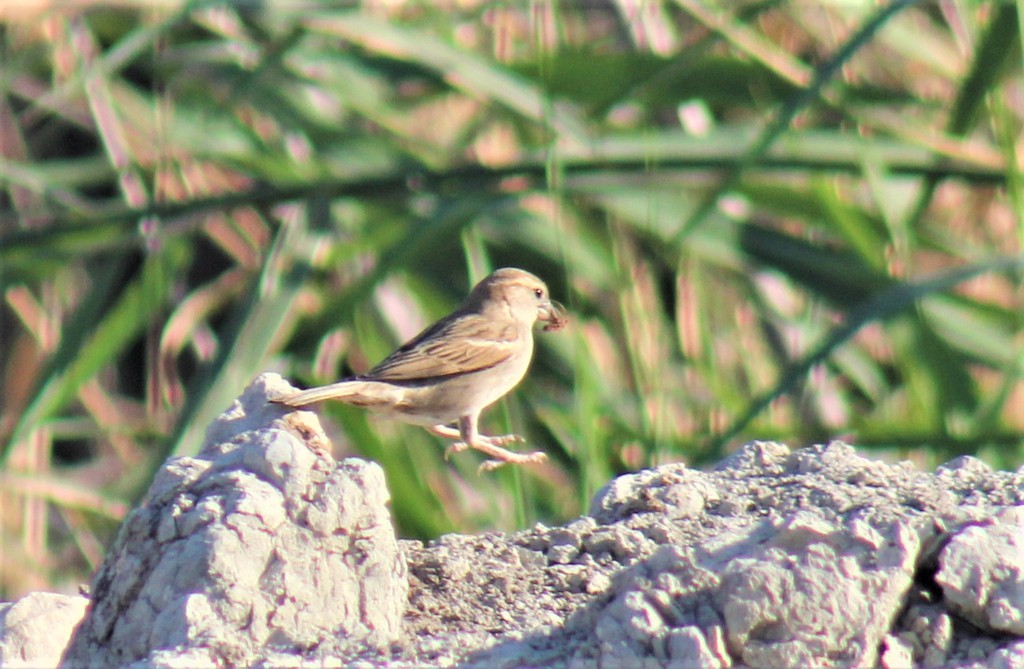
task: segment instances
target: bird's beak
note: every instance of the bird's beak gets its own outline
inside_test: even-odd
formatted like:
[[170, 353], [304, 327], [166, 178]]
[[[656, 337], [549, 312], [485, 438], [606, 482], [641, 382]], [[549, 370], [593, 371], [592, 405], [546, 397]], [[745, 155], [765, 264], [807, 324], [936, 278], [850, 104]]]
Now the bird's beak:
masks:
[[539, 306], [538, 315], [538, 319], [547, 322], [543, 329], [545, 331], [551, 331], [558, 330], [564, 327], [568, 320], [565, 308], [560, 303], [553, 301], [546, 301]]

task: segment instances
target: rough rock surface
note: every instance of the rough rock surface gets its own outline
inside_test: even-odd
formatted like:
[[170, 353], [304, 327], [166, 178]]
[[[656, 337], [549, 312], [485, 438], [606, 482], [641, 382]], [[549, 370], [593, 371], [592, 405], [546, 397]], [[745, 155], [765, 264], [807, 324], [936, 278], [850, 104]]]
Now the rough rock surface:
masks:
[[13, 604], [0, 604], [0, 666], [6, 669], [56, 666], [75, 627], [81, 621], [89, 601], [80, 595], [75, 597], [43, 592], [35, 592], [26, 595]]
[[[405, 663], [466, 666], [675, 667], [885, 666], [1024, 667], [1024, 641], [1014, 627], [1022, 613], [1024, 472], [995, 472], [974, 458], [960, 458], [930, 474], [862, 458], [840, 442], [793, 452], [775, 443], [752, 443], [708, 473], [671, 464], [611, 481], [593, 500], [589, 516], [557, 528], [538, 527], [508, 536], [452, 537], [408, 553], [412, 582], [406, 632], [426, 634], [391, 658]], [[496, 631], [476, 623], [501, 621]]]
[[93, 583], [90, 607], [66, 654], [66, 666], [119, 667], [137, 660], [147, 665], [152, 652], [183, 647], [197, 648], [218, 664], [246, 665], [264, 657], [270, 648], [304, 653], [339, 638], [367, 643], [371, 648], [399, 638], [408, 585], [405, 559], [398, 548], [386, 503], [389, 498], [381, 469], [376, 464], [353, 459], [337, 464], [325, 450], [319, 426], [308, 412], [289, 413], [265, 401], [280, 379], [267, 375], [260, 377], [208, 431], [206, 443], [197, 457], [172, 458], [161, 468], [142, 505], [130, 513]]
[[[777, 443], [751, 443], [709, 472], [670, 465], [616, 478], [595, 496], [588, 515], [559, 527], [539, 526], [512, 534], [448, 535], [428, 544], [395, 541], [386, 512], [382, 476], [374, 464], [349, 460], [337, 465], [323, 451], [323, 435], [311, 413], [286, 413], [263, 400], [283, 382], [264, 374], [212, 428], [201, 456], [169, 461], [143, 506], [130, 515], [95, 581], [91, 607], [69, 650], [67, 665], [184, 667], [241, 664], [277, 666], [650, 667], [906, 666], [1024, 668], [1024, 472], [995, 472], [974, 458], [959, 458], [933, 473], [867, 460], [840, 442], [791, 452]], [[0, 650], [9, 642], [7, 627], [0, 631]]]

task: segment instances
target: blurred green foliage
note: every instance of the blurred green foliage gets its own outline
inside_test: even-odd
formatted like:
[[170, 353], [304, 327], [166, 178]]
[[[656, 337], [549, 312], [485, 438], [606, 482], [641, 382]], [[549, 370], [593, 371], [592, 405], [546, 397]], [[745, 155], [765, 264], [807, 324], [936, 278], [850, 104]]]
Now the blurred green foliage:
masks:
[[795, 446], [840, 437], [889, 457], [911, 457], [924, 467], [966, 452], [1000, 467], [1020, 466], [1024, 433], [1022, 317], [1021, 24], [1013, 4], [726, 3], [675, 2], [627, 3], [289, 3], [78, 4], [60, 9], [17, 3], [0, 8], [0, 305], [3, 593], [72, 586], [87, 577], [120, 519], [166, 456], [196, 451], [206, 426], [261, 370], [277, 370], [301, 386], [363, 371], [460, 301], [471, 284], [495, 266], [518, 266], [541, 275], [573, 315], [568, 330], [541, 335], [533, 369], [518, 391], [484, 416], [488, 432], [517, 431], [551, 455], [551, 464], [478, 477], [472, 452], [444, 461], [442, 442], [418, 429], [385, 423], [343, 405], [322, 408], [339, 454], [358, 454], [382, 462], [390, 482], [398, 528], [407, 537], [554, 522], [584, 513], [591, 494], [617, 473], [673, 460], [706, 465], [747, 439], [777, 439]]

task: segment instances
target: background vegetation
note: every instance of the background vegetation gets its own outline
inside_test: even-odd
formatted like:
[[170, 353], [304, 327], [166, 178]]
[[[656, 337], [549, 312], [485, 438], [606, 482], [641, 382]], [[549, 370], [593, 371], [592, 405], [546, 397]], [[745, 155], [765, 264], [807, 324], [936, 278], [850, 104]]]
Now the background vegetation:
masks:
[[1024, 433], [1021, 242], [1024, 232], [1020, 141], [1024, 120], [1018, 6], [961, 2], [718, 3], [695, 0], [345, 2], [42, 4], [26, 0], [0, 6], [0, 365], [0, 508], [3, 596], [87, 582], [117, 524], [167, 456], [195, 452], [207, 424], [262, 370], [277, 370], [302, 386], [366, 369], [461, 300], [470, 284], [496, 266], [519, 266], [543, 276], [574, 317], [567, 331], [542, 334], [534, 368], [517, 393], [486, 414], [486, 430], [519, 432], [551, 455], [550, 465], [477, 476], [475, 453], [443, 460], [443, 444], [421, 430], [383, 422], [342, 406], [323, 407], [338, 452], [378, 459], [387, 471], [400, 533], [415, 537], [559, 521], [583, 512], [592, 493], [617, 473], [670, 461], [707, 465], [748, 439], [777, 439], [795, 447], [840, 437], [887, 457], [909, 457], [925, 468], [967, 452], [1001, 468], [1020, 466]]

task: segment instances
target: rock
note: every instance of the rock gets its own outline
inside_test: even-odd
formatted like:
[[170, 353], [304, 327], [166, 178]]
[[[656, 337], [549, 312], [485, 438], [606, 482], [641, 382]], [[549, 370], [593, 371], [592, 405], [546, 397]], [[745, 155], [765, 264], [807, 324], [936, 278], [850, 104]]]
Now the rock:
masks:
[[[537, 526], [513, 534], [447, 535], [427, 544], [395, 540], [385, 504], [388, 496], [379, 467], [359, 460], [333, 461], [315, 416], [266, 404], [267, 395], [288, 390], [275, 375], [264, 375], [212, 426], [199, 456], [170, 460], [157, 476], [145, 502], [128, 516], [93, 585], [93, 601], [67, 652], [66, 665], [162, 667], [248, 665], [262, 667], [488, 667], [561, 666], [577, 669], [613, 667], [937, 666], [1024, 667], [1024, 550], [1024, 472], [996, 472], [974, 458], [959, 458], [931, 474], [867, 459], [840, 442], [791, 452], [780, 444], [753, 442], [705, 472], [676, 463], [619, 477], [601, 489], [590, 505], [590, 514], [558, 527]], [[0, 636], [4, 667], [22, 642], [10, 641], [25, 625], [7, 608]], [[48, 627], [45, 640], [58, 649], [66, 637]]]
[[[609, 667], [713, 667], [962, 665], [988, 661], [1005, 664], [1019, 658], [1019, 647], [997, 627], [979, 630], [961, 622], [944, 601], [935, 602], [936, 546], [951, 549], [964, 524], [1016, 516], [1016, 511], [999, 511], [1024, 502], [1022, 473], [994, 472], [966, 462], [934, 475], [864, 459], [843, 443], [790, 452], [778, 444], [756, 443], [745, 447], [708, 473], [671, 465], [619, 477], [600, 491], [591, 505], [592, 517], [560, 528], [537, 527], [511, 536], [510, 541], [546, 550], [549, 578], [528, 594], [538, 610], [566, 616], [563, 625], [522, 627], [514, 620], [483, 648], [449, 658], [460, 666], [483, 667], [508, 662], [510, 632], [526, 633], [529, 649], [514, 643], [519, 664], [542, 664], [556, 658], [574, 669]], [[997, 564], [1015, 564], [1003, 554], [1012, 548], [1002, 519], [1003, 530], [987, 532], [988, 547], [972, 546], [972, 554], [998, 548], [991, 561], [975, 565], [995, 583], [1001, 571]], [[463, 633], [472, 632], [473, 599], [488, 603], [489, 615], [515, 603], [460, 589], [458, 599]], [[441, 620], [452, 611], [441, 596], [431, 602], [432, 617], [418, 611], [411, 628], [442, 630]], [[1016, 583], [1016, 571], [1006, 571], [997, 608], [1001, 620], [1016, 620], [1010, 583]], [[500, 543], [471, 540], [478, 555], [499, 553]], [[411, 565], [438, 554], [436, 543], [409, 555]], [[414, 646], [392, 660], [431, 662], [436, 656], [416, 655]], [[477, 558], [492, 576], [502, 570], [501, 561]], [[599, 590], [589, 591], [580, 581], [605, 583]], [[977, 598], [977, 606], [993, 610], [991, 598]], [[413, 599], [429, 584], [413, 584]]]
[[188, 648], [194, 664], [196, 649], [216, 665], [253, 664], [273, 648], [299, 653], [327, 644], [364, 643], [370, 647], [385, 645], [400, 636], [408, 585], [404, 556], [400, 553], [386, 505], [389, 498], [381, 468], [372, 462], [350, 459], [337, 464], [323, 447], [327, 443], [314, 416], [306, 412], [291, 413], [265, 401], [269, 393], [280, 392], [281, 378], [269, 374], [259, 377], [210, 428], [202, 451], [195, 457], [172, 458], [160, 469], [145, 501], [128, 515], [92, 586], [92, 598], [86, 618], [72, 640], [65, 657], [66, 666], [118, 667], [135, 662], [177, 666], [167, 651]]
[[976, 525], [963, 528], [953, 535], [939, 556], [939, 569], [936, 580], [954, 611], [982, 629], [1024, 636], [1024, 506], [1008, 508]]
[[26, 595], [13, 604], [0, 605], [0, 666], [13, 669], [17, 668], [54, 667], [59, 662], [67, 640], [84, 616], [89, 601], [84, 597], [60, 595], [55, 593], [35, 592]]

